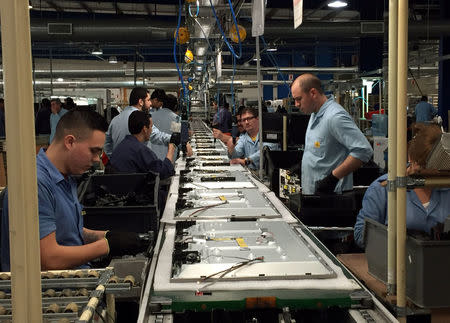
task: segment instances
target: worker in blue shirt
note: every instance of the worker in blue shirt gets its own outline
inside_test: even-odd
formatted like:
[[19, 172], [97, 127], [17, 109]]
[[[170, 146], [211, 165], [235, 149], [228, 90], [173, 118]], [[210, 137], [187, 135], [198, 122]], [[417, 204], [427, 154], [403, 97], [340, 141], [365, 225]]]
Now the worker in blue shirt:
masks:
[[51, 143], [54, 137], [56, 130], [57, 125], [60, 119], [64, 114], [68, 112], [68, 110], [62, 107], [62, 106], [61, 102], [59, 98], [54, 98], [52, 99], [51, 100], [51, 108], [50, 123], [51, 131], [49, 141], [49, 143]]
[[[426, 188], [417, 188], [407, 191], [406, 225], [408, 229], [422, 231], [430, 233], [431, 229], [439, 223], [443, 223], [449, 214], [450, 210], [450, 188], [433, 189], [424, 187]], [[380, 223], [387, 225], [388, 220], [387, 213], [387, 175], [383, 175], [374, 181], [367, 190], [364, 196], [362, 204], [362, 208], [358, 214], [354, 229], [354, 235], [355, 241], [360, 247], [364, 247], [364, 220], [366, 217], [375, 220]], [[408, 147], [409, 165], [407, 169], [407, 174], [409, 175], [421, 169], [425, 168], [427, 158], [434, 145], [441, 136], [441, 129], [436, 125], [415, 124], [415, 136], [410, 142]]]
[[[104, 147], [104, 151], [109, 158], [116, 147], [125, 137], [125, 136], [130, 134], [128, 128], [128, 116], [134, 111], [138, 110], [149, 111], [151, 104], [149, 92], [146, 88], [140, 87], [136, 87], [130, 92], [129, 102], [130, 106], [128, 106], [117, 116], [112, 120], [106, 133], [106, 138]], [[162, 144], [168, 145], [171, 135], [160, 131], [157, 127], [153, 127], [149, 143]]]
[[429, 103], [428, 102], [428, 97], [426, 96], [422, 96], [420, 101], [416, 106], [415, 108], [416, 122], [428, 122], [432, 120], [437, 113], [436, 109]]
[[[230, 162], [232, 164], [240, 164], [254, 170], [259, 169], [260, 161], [259, 132], [259, 125], [258, 112], [255, 108], [247, 107], [241, 111], [241, 121], [246, 132], [240, 136], [236, 144], [231, 140], [228, 141], [227, 145], [229, 156], [232, 158]], [[275, 144], [269, 143], [263, 143], [264, 146], [273, 149], [277, 149], [279, 147]]]
[[[69, 111], [59, 120], [53, 140], [47, 150], [41, 149], [37, 156], [37, 176], [41, 269], [46, 270], [84, 268], [88, 267], [91, 260], [101, 257], [110, 256], [133, 255], [146, 249], [148, 244], [140, 240], [137, 233], [93, 230], [84, 227], [83, 223], [82, 208], [78, 200], [77, 185], [71, 175], [80, 175], [89, 169], [95, 162], [99, 162], [99, 158], [105, 138], [105, 132], [108, 126], [102, 116], [92, 110], [79, 108]], [[3, 211], [1, 223], [1, 271], [10, 271], [8, 196], [6, 192], [3, 204]]]
[[311, 115], [306, 133], [305, 146], [301, 167], [301, 174], [302, 194], [307, 195], [347, 191], [353, 189], [353, 180], [352, 173], [371, 158], [373, 151], [369, 143], [362, 133], [358, 128], [349, 114], [335, 101], [326, 97], [322, 88], [320, 79], [314, 75], [308, 73], [300, 76], [293, 82], [291, 89], [295, 104], [302, 112]]
[[116, 171], [124, 173], [143, 173], [151, 171], [159, 174], [161, 179], [167, 178], [175, 174], [174, 170], [173, 161], [175, 149], [180, 144], [180, 134], [176, 133], [172, 134], [171, 142], [170, 142], [166, 156], [164, 160], [160, 160], [156, 155], [145, 143], [150, 138], [153, 124], [151, 116], [142, 111], [133, 111], [130, 115], [128, 121], [130, 135], [125, 136], [124, 140], [116, 147], [112, 154], [110, 161], [112, 168]]

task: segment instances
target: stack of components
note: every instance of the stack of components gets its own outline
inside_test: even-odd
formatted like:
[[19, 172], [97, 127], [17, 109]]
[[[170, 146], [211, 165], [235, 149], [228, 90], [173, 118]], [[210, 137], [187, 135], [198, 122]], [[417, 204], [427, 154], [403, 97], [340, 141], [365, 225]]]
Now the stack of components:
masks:
[[[112, 268], [106, 269], [47, 271], [41, 273], [42, 297], [42, 308], [43, 318], [50, 322], [88, 322], [87, 317], [92, 317], [97, 308], [99, 301], [103, 299], [104, 294], [113, 294], [128, 291], [136, 284], [134, 276], [128, 276], [122, 279], [115, 276]], [[12, 319], [11, 288], [11, 274], [5, 272], [0, 274], [0, 322], [6, 322]]]

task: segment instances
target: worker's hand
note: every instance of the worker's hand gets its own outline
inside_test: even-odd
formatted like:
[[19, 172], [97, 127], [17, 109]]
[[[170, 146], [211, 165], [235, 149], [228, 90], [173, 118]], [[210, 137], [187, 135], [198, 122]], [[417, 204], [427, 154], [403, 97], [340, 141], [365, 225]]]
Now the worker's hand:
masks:
[[179, 132], [175, 132], [173, 133], [172, 133], [169, 143], [171, 143], [177, 146], [179, 146], [181, 142], [181, 134]]
[[107, 231], [105, 234], [105, 239], [107, 240], [109, 248], [109, 255], [112, 256], [135, 255], [139, 253], [144, 252], [148, 249], [149, 245], [148, 241], [140, 239], [138, 234], [133, 232]]
[[186, 153], [187, 157], [191, 157], [193, 155], [193, 151], [192, 147], [189, 142], [186, 145]]
[[320, 195], [318, 194], [329, 193], [333, 193], [335, 189], [337, 183], [340, 180], [331, 173], [330, 174], [321, 180], [317, 181], [316, 184], [316, 190], [315, 194]]
[[221, 140], [222, 140], [223, 134], [221, 130], [214, 128], [213, 129], [213, 137], [218, 139]]
[[236, 159], [231, 159], [230, 164], [241, 164], [242, 166], [246, 166], [245, 161], [245, 159], [241, 158], [234, 158]]

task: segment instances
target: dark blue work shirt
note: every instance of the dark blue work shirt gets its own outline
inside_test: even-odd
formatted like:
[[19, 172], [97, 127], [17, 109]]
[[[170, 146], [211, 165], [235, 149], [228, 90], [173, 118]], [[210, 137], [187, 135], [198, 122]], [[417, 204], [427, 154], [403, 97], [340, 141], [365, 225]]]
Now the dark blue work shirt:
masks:
[[113, 151], [110, 161], [113, 168], [119, 172], [126, 173], [145, 173], [149, 171], [159, 173], [161, 179], [164, 179], [175, 174], [174, 168], [172, 162], [168, 159], [160, 160], [152, 150], [145, 144], [140, 142], [137, 138], [132, 135], [127, 135], [117, 147]]

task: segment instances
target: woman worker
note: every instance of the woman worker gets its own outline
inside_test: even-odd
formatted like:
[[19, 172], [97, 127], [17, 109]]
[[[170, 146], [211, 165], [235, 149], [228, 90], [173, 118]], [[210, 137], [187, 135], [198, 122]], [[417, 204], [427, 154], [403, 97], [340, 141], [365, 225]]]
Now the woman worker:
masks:
[[[439, 223], [443, 223], [450, 212], [450, 188], [433, 189], [433, 188], [422, 187], [413, 189], [407, 190], [407, 199], [406, 222], [407, 229], [422, 231], [430, 233], [432, 227]], [[387, 186], [381, 183], [387, 181], [387, 173], [377, 179], [370, 185], [365, 194], [362, 203], [362, 208], [358, 214], [354, 229], [354, 237], [357, 245], [364, 248], [364, 218], [366, 217], [387, 225], [388, 220], [387, 215]], [[441, 138], [441, 129], [436, 125], [416, 124], [412, 127], [415, 135], [408, 145], [408, 160], [407, 175], [414, 173], [421, 169], [425, 168], [427, 158], [436, 142]]]

